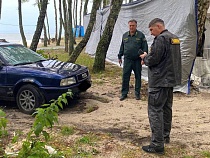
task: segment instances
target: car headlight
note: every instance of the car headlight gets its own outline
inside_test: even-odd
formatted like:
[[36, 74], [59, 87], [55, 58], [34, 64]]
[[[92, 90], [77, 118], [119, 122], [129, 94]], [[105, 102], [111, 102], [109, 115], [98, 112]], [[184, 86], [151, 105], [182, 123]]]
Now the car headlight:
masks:
[[77, 83], [76, 82], [75, 77], [71, 77], [71, 78], [62, 79], [60, 83], [60, 86], [67, 86], [73, 84]]

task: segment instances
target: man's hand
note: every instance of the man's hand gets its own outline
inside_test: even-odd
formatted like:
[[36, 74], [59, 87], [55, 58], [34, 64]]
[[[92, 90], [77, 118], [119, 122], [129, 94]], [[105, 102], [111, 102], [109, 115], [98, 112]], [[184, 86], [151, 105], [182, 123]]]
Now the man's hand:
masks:
[[143, 55], [142, 53], [139, 57], [143, 59], [147, 54], [145, 51]]
[[119, 64], [121, 67], [122, 63], [122, 59], [119, 59]]

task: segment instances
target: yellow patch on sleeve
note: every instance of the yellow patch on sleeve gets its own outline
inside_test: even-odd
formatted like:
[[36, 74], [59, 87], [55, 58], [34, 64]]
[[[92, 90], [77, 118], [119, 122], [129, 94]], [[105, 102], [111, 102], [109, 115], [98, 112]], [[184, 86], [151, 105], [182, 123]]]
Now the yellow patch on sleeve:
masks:
[[174, 45], [176, 44], [180, 44], [180, 40], [177, 38], [172, 38], [171, 40], [171, 44], [175, 44]]

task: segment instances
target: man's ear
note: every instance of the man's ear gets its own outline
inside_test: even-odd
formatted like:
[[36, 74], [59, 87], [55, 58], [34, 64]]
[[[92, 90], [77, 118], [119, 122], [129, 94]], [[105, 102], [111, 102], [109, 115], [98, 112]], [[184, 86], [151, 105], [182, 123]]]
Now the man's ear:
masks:
[[161, 26], [158, 22], [156, 25], [158, 28], [159, 30], [161, 27]]

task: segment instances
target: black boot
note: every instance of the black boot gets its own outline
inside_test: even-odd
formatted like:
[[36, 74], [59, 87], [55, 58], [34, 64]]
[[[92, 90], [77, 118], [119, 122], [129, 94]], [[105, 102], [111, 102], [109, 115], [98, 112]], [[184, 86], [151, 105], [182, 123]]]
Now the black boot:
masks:
[[157, 154], [162, 154], [160, 155], [164, 154], [164, 147], [158, 147], [151, 145], [147, 145], [149, 146], [143, 146], [142, 148], [145, 152]]

